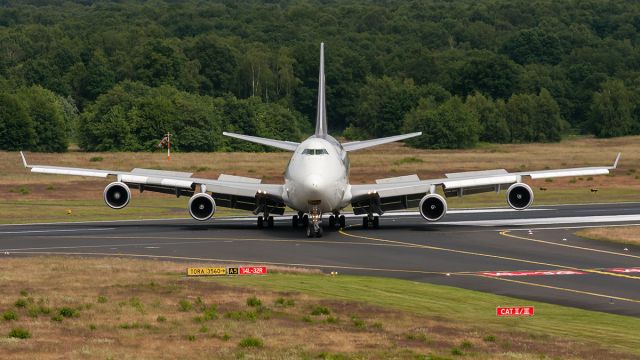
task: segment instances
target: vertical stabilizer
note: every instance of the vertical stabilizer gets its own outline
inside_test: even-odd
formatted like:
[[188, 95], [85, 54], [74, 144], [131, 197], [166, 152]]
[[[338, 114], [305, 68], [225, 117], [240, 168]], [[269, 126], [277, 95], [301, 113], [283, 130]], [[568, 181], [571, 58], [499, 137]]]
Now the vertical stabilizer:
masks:
[[328, 134], [326, 114], [325, 91], [325, 84], [324, 61], [324, 43], [321, 43], [320, 54], [320, 61], [319, 80], [318, 95], [317, 112], [316, 123], [315, 136], [325, 138]]

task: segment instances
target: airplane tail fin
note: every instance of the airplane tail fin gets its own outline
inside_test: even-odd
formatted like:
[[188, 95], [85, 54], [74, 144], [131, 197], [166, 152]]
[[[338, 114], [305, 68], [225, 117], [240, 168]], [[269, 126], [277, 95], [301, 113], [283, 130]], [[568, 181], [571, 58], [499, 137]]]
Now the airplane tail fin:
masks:
[[327, 122], [326, 113], [325, 90], [325, 84], [324, 61], [324, 43], [321, 43], [320, 52], [320, 59], [319, 80], [318, 93], [317, 114], [316, 121], [315, 136], [318, 137], [325, 138], [328, 134]]

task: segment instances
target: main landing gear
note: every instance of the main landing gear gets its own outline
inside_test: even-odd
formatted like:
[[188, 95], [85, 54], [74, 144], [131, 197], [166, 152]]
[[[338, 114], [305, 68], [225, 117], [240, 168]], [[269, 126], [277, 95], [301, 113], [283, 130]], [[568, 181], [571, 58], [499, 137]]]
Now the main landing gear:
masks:
[[373, 227], [375, 229], [379, 228], [379, 217], [377, 216], [373, 216], [371, 213], [370, 215], [363, 217], [363, 221], [362, 225], [364, 229], [365, 229], [369, 228], [369, 226]]
[[267, 215], [263, 216], [259, 216], [257, 219], [257, 226], [258, 228], [262, 228], [266, 225], [269, 228], [273, 228], [274, 226], [274, 217], [272, 216]]

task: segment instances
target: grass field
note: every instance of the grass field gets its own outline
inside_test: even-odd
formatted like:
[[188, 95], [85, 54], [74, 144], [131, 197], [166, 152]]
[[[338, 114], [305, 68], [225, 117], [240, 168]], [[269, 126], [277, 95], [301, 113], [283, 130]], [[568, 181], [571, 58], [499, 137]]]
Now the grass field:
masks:
[[495, 318], [496, 305], [523, 305], [522, 300], [448, 287], [390, 279], [338, 275], [334, 277], [297, 269], [256, 277], [184, 278], [184, 269], [190, 264], [115, 258], [7, 257], [0, 264], [3, 294], [0, 298], [0, 358], [27, 359], [81, 358], [86, 359], [173, 359], [177, 358], [256, 359], [525, 359], [632, 359], [640, 357], [640, 323], [636, 318], [613, 315], [526, 301], [526, 305], [536, 305], [536, 316], [527, 318]]
[[[624, 152], [618, 169], [610, 176], [563, 178], [549, 180], [527, 181], [536, 191], [536, 204], [635, 201], [640, 200], [640, 136], [609, 139], [577, 138], [551, 144], [497, 145], [486, 145], [470, 150], [420, 150], [405, 147], [401, 144], [391, 144], [368, 150], [352, 153], [351, 158], [351, 181], [356, 184], [370, 182], [376, 179], [417, 173], [421, 178], [441, 178], [445, 173], [500, 168], [515, 171], [612, 164], [617, 152]], [[36, 174], [32, 174], [23, 168], [19, 153], [0, 152], [0, 166], [4, 170], [0, 174], [0, 223], [44, 221], [71, 221], [105, 219], [124, 219], [134, 217], [166, 217], [187, 216], [185, 199], [177, 199], [167, 195], [147, 193], [136, 195], [129, 206], [123, 210], [112, 210], [101, 204], [102, 190], [109, 181], [102, 179]], [[169, 163], [164, 153], [92, 153], [70, 152], [62, 154], [27, 153], [29, 163], [77, 167], [128, 170], [139, 167], [192, 172], [199, 177], [215, 178], [222, 173], [260, 178], [266, 183], [282, 182], [282, 174], [291, 154], [283, 152], [263, 153], [175, 153]], [[448, 199], [450, 207], [507, 206], [502, 194], [484, 194]], [[249, 214], [244, 211], [219, 214]], [[28, 209], [38, 207], [36, 212]], [[66, 214], [69, 208], [73, 214]]]
[[624, 226], [622, 227], [613, 227], [591, 228], [578, 231], [576, 235], [586, 238], [595, 240], [612, 242], [633, 245], [640, 245], [640, 226]]

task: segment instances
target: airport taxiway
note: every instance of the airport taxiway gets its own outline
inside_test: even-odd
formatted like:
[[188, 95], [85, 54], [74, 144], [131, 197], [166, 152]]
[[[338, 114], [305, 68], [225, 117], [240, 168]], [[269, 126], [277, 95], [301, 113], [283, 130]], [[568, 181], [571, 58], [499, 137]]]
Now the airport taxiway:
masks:
[[428, 223], [415, 213], [407, 212], [386, 214], [380, 219], [381, 229], [362, 229], [360, 217], [347, 217], [347, 228], [341, 231], [326, 229], [322, 238], [305, 238], [303, 228], [292, 229], [290, 217], [277, 218], [274, 229], [256, 229], [255, 218], [220, 218], [201, 223], [188, 219], [13, 225], [0, 226], [0, 255], [9, 256], [48, 254], [100, 256], [124, 256], [203, 263], [286, 265], [319, 268], [326, 272], [396, 277], [416, 281], [453, 286], [521, 298], [521, 304], [494, 304], [499, 305], [527, 305], [527, 299], [627, 315], [640, 316], [640, 247], [586, 240], [573, 235], [578, 229], [605, 225], [618, 226], [640, 223], [640, 203], [538, 206], [526, 211], [497, 209], [453, 210], [441, 222]]

